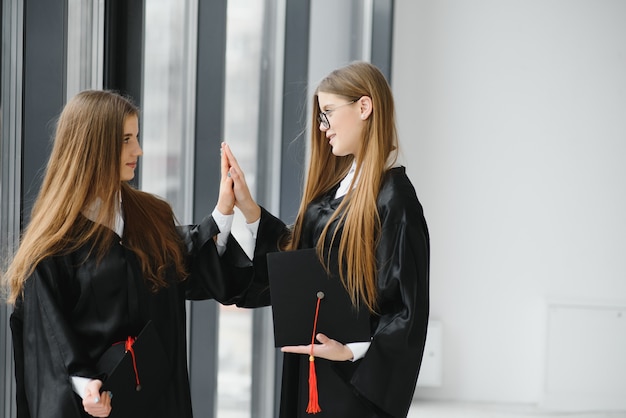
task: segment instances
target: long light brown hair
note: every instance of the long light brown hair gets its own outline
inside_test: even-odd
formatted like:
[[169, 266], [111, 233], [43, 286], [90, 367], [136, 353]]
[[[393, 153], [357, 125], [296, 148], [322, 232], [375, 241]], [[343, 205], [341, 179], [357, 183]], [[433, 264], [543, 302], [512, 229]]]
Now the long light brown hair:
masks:
[[[166, 286], [165, 270], [172, 266], [181, 278], [186, 277], [182, 244], [176, 229], [172, 209], [167, 203], [149, 194], [137, 190], [121, 180], [120, 173], [124, 123], [129, 116], [139, 116], [139, 110], [130, 100], [114, 92], [90, 90], [79, 93], [67, 103], [58, 120], [53, 146], [42, 185], [32, 211], [30, 222], [23, 235], [20, 244], [4, 278], [9, 288], [8, 303], [14, 303], [21, 293], [25, 282], [40, 262], [50, 256], [67, 254], [85, 245], [90, 245], [91, 252], [100, 259], [113, 243], [116, 237], [112, 230], [102, 225], [113, 226], [122, 198], [124, 219], [124, 245], [132, 250], [138, 257], [145, 279], [153, 291]], [[95, 221], [88, 220], [83, 214], [98, 201], [99, 209]]]
[[356, 173], [348, 193], [326, 225], [317, 243], [318, 256], [324, 261], [324, 246], [328, 233], [333, 241], [338, 230], [331, 231], [331, 225], [336, 219], [343, 229], [339, 245], [340, 276], [355, 306], [363, 302], [371, 312], [375, 312], [377, 295], [376, 284], [377, 271], [375, 253], [380, 231], [380, 220], [377, 208], [377, 198], [383, 177], [390, 164], [395, 162], [398, 147], [393, 96], [384, 75], [373, 65], [363, 62], [354, 62], [331, 73], [321, 81], [313, 96], [311, 120], [311, 142], [310, 161], [303, 196], [291, 235], [286, 244], [286, 249], [297, 249], [302, 233], [304, 215], [309, 204], [338, 184], [347, 173], [354, 159], [350, 156], [340, 157], [335, 156], [317, 122], [319, 113], [318, 92], [340, 95], [350, 101], [366, 96], [372, 99], [372, 112], [367, 120], [356, 164]]

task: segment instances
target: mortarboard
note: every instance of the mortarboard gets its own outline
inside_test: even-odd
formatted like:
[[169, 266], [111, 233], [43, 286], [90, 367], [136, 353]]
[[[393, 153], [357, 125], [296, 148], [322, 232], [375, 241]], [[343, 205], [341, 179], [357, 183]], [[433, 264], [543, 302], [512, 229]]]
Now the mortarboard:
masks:
[[127, 418], [145, 415], [153, 406], [170, 379], [170, 366], [165, 352], [152, 322], [148, 322], [136, 338], [130, 337], [125, 341], [121, 341], [112, 345], [100, 358], [96, 366], [99, 372], [106, 374], [101, 391], [109, 391], [113, 394], [110, 418]]
[[362, 305], [358, 311], [352, 304], [350, 298], [337, 273], [336, 251], [331, 254], [331, 264], [335, 270], [329, 276], [317, 255], [315, 248], [301, 250], [269, 253], [267, 257], [274, 327], [275, 347], [293, 345], [306, 345], [311, 343], [311, 333], [314, 326], [318, 291], [324, 294], [320, 304], [317, 322], [317, 331], [342, 343], [369, 341], [371, 339], [368, 308]]

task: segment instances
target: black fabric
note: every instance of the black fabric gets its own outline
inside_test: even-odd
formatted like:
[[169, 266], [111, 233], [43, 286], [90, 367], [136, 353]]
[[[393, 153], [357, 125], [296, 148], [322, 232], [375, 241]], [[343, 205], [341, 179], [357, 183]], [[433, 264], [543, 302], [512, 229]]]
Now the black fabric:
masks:
[[154, 404], [167, 385], [171, 378], [171, 367], [153, 325], [152, 321], [149, 321], [136, 338], [132, 336], [132, 345], [123, 340], [115, 343], [105, 351], [96, 364], [96, 369], [103, 374], [103, 382], [102, 391], [110, 391], [114, 396], [116, 407], [112, 409], [109, 418], [132, 418], [140, 416]]
[[[337, 340], [343, 343], [367, 341], [370, 335], [369, 314], [367, 308], [355, 309], [352, 305], [349, 295], [340, 280], [336, 271], [329, 275], [320, 261], [314, 248], [300, 250], [269, 253], [267, 257], [274, 328], [275, 347], [310, 344], [314, 325], [317, 332], [337, 336]], [[336, 266], [336, 251], [332, 252], [331, 261]], [[317, 309], [319, 292], [322, 296]], [[316, 320], [316, 310], [318, 315]]]
[[[421, 205], [403, 166], [388, 170], [377, 199], [382, 229], [376, 252], [378, 271], [379, 315], [370, 315], [372, 341], [365, 358], [354, 362], [315, 361], [318, 380], [319, 402], [322, 411], [315, 418], [334, 417], [350, 418], [385, 417], [405, 417], [410, 406], [421, 363], [426, 336], [429, 308], [429, 236]], [[302, 355], [286, 354], [284, 358], [280, 418], [311, 417], [305, 412], [308, 400], [308, 358]], [[311, 248], [315, 246], [322, 230], [342, 200], [334, 198], [336, 188], [310, 204], [306, 211], [300, 248]], [[259, 232], [254, 263], [262, 262], [262, 250], [267, 251], [280, 238], [281, 228], [265, 228], [266, 234]], [[261, 217], [261, 229], [265, 220], [271, 217]], [[265, 246], [258, 248], [261, 241]]]
[[[168, 275], [169, 286], [155, 293], [150, 291], [138, 269], [134, 254], [123, 246], [122, 241], [114, 243], [100, 262], [90, 255], [88, 245], [66, 255], [47, 258], [38, 265], [25, 283], [23, 298], [18, 300], [11, 318], [16, 369], [18, 417], [71, 418], [86, 417], [80, 398], [72, 390], [70, 376], [99, 377], [95, 364], [105, 350], [114, 343], [138, 334], [144, 324], [151, 320], [172, 369], [171, 380], [150, 410], [146, 410], [144, 416], [156, 417], [192, 417], [186, 357], [186, 324], [185, 299], [214, 299], [225, 304], [264, 306], [269, 303], [269, 292], [260, 291], [268, 286], [258, 277], [251, 281], [253, 265], [235, 240], [230, 240], [226, 253], [222, 257], [218, 256], [213, 237], [219, 231], [212, 217], [207, 217], [200, 225], [179, 228], [187, 249], [189, 277], [181, 283], [171, 270]], [[129, 280], [137, 290], [137, 314], [140, 321], [131, 321], [128, 300]], [[114, 395], [111, 407], [117, 407]]]

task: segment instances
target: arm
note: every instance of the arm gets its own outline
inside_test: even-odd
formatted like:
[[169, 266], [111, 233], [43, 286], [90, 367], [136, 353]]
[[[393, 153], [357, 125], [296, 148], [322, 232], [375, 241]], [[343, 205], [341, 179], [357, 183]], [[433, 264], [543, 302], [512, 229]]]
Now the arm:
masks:
[[[226, 151], [227, 147], [223, 144], [221, 154], [221, 177], [218, 203], [211, 216], [206, 217], [200, 224], [181, 228], [180, 232], [188, 253], [189, 277], [185, 284], [187, 299], [207, 299], [212, 298], [224, 304], [236, 304], [240, 306], [263, 306], [269, 304], [269, 292], [265, 292], [259, 287], [253, 264], [238, 243], [230, 233], [237, 193], [242, 196], [247, 208], [254, 205], [260, 214], [260, 209], [251, 197], [242, 172], [236, 183], [229, 171], [234, 171]], [[259, 215], [252, 221], [259, 221]]]
[[[19, 300], [11, 317], [11, 326], [13, 335], [16, 364], [16, 376], [19, 416], [26, 411], [26, 415], [43, 417], [80, 417], [82, 407], [73, 391], [69, 376], [80, 376], [93, 377], [97, 375], [90, 367], [90, 363], [71, 327], [68, 315], [73, 305], [72, 290], [70, 283], [71, 271], [65, 268], [63, 263], [48, 258], [40, 264], [26, 282], [23, 298]], [[110, 410], [105, 408], [91, 411], [107, 417]], [[90, 396], [86, 401], [93, 401], [94, 397]]]
[[379, 265], [378, 285], [380, 313], [369, 350], [358, 366], [351, 378], [351, 384], [366, 399], [391, 416], [405, 416], [411, 403], [424, 349], [429, 311], [429, 235], [420, 204], [408, 179], [390, 188], [382, 189], [379, 201], [383, 235], [377, 249], [377, 258]]
[[[261, 294], [261, 299], [243, 301], [239, 306], [260, 306], [269, 304], [269, 279], [267, 273], [267, 266], [266, 255], [271, 252], [279, 251], [279, 240], [289, 231], [287, 226], [279, 219], [257, 204], [252, 197], [246, 182], [244, 174], [227, 143], [222, 143], [222, 151], [223, 173], [226, 166], [228, 175], [232, 182], [232, 188], [235, 199], [235, 205], [240, 209], [246, 220], [247, 226], [255, 241], [255, 245], [252, 263], [254, 277], [250, 294]], [[236, 241], [230, 236], [231, 240]]]
[[189, 277], [183, 282], [186, 299], [197, 300], [214, 299], [223, 304], [238, 304], [247, 298], [247, 294], [254, 278], [254, 272], [251, 261], [235, 239], [229, 233], [223, 254], [219, 255], [215, 238], [219, 231], [218, 226], [210, 214], [198, 224], [179, 228], [180, 233], [187, 250], [187, 262]]

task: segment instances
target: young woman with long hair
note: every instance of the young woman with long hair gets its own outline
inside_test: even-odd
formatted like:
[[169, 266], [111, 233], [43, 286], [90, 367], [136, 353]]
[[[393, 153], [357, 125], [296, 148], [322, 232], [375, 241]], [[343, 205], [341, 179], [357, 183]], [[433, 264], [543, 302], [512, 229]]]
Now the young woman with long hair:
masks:
[[393, 97], [387, 81], [375, 66], [362, 62], [355, 62], [332, 72], [320, 82], [313, 96], [310, 155], [303, 195], [294, 225], [277, 229], [275, 218], [253, 202], [233, 153], [228, 146], [223, 146], [234, 183], [236, 204], [249, 219], [259, 219], [254, 263], [262, 266], [266, 252], [316, 248], [319, 259], [331, 270], [327, 256], [331, 247], [337, 249], [340, 278], [356, 309], [368, 309], [370, 320], [371, 340], [344, 345], [337, 341], [341, 336], [317, 334], [313, 350], [315, 361], [320, 410], [307, 407], [309, 396], [308, 377], [310, 345], [283, 347], [284, 357], [280, 417], [288, 418], [309, 416], [306, 409], [320, 417], [403, 417], [407, 415], [417, 380], [424, 348], [429, 310], [429, 236], [421, 205], [403, 166], [395, 166], [398, 148]]
[[257, 306], [269, 303], [269, 295], [262, 292], [264, 284], [251, 282], [251, 262], [235, 241], [228, 237], [234, 202], [232, 183], [223, 157], [219, 199], [216, 210], [198, 225], [178, 226], [170, 205], [160, 198], [136, 189], [128, 183], [134, 177], [138, 159], [143, 153], [139, 143], [139, 110], [129, 99], [111, 91], [83, 91], [70, 100], [59, 117], [53, 147], [41, 188], [19, 246], [3, 277], [8, 290], [8, 302], [15, 305], [10, 321], [13, 335], [18, 417], [65, 417], [108, 416], [112, 411], [133, 408], [111, 398], [110, 391], [101, 391], [103, 376], [96, 364], [105, 351], [115, 343], [138, 335], [148, 322], [152, 324], [165, 357], [166, 382], [143, 415], [153, 417], [192, 417], [187, 369], [185, 299], [211, 299], [227, 304]]

